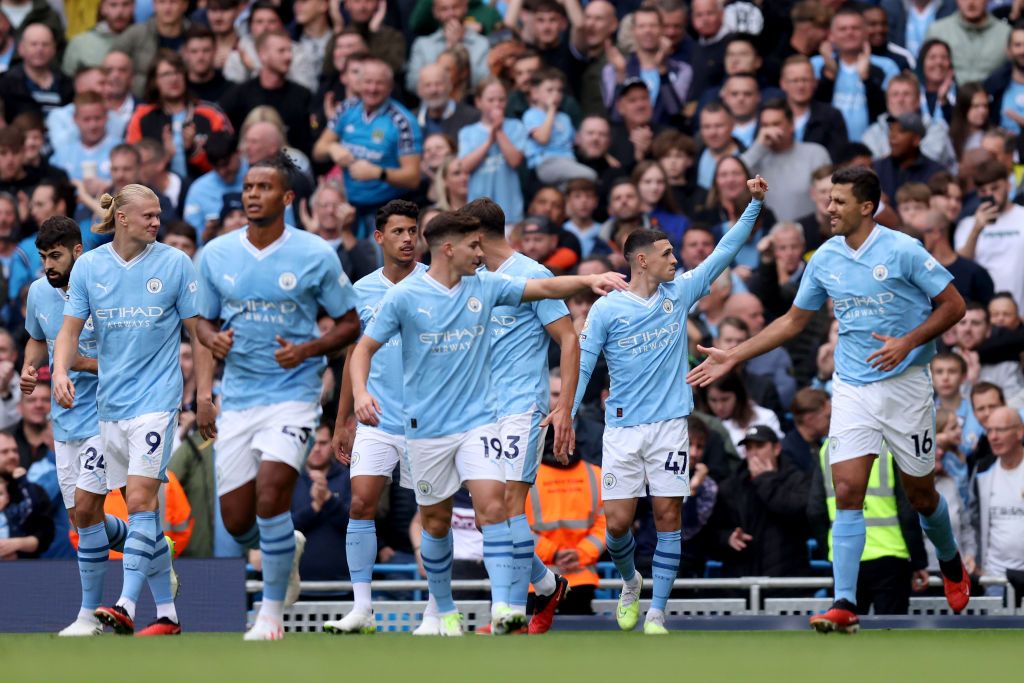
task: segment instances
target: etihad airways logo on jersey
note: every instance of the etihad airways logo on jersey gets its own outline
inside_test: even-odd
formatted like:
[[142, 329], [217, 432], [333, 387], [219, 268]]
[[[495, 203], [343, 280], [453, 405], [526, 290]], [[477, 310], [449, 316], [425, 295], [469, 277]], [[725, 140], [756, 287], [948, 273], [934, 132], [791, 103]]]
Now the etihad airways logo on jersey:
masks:
[[680, 331], [681, 327], [680, 323], [674, 322], [671, 324], [638, 333], [618, 340], [618, 346], [623, 349], [630, 349], [632, 354], [636, 355], [665, 347], [673, 341]]
[[874, 295], [856, 296], [834, 299], [834, 311], [837, 318], [850, 319], [880, 315], [886, 314], [886, 306], [895, 299], [895, 294], [886, 291]]
[[105, 329], [132, 328], [147, 328], [152, 326], [153, 320], [158, 319], [164, 314], [164, 308], [157, 306], [128, 306], [124, 307], [117, 307], [96, 309], [93, 317], [102, 324]]
[[511, 315], [502, 315], [492, 314], [490, 320], [493, 325], [492, 330], [494, 337], [502, 337], [508, 333], [511, 332], [517, 321], [517, 316]]
[[292, 301], [243, 300], [227, 300], [223, 307], [232, 315], [240, 315], [246, 320], [263, 323], [274, 324], [288, 324], [289, 316], [298, 310], [298, 305]]
[[420, 333], [419, 338], [420, 342], [431, 346], [431, 353], [444, 354], [468, 350], [476, 338], [482, 336], [485, 332], [485, 327], [481, 325], [475, 325], [470, 327], [443, 331], [435, 333], [429, 332]]

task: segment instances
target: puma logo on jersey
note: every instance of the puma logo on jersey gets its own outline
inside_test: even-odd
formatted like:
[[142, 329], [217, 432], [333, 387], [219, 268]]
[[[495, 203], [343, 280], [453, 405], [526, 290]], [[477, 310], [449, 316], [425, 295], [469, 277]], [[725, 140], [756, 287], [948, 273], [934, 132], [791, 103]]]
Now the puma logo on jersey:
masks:
[[224, 274], [221, 276], [233, 286], [237, 283], [236, 282], [237, 275], [234, 275]]
[[107, 285], [100, 283], [95, 283], [95, 286], [100, 289], [105, 293], [109, 292], [109, 288]]
[[829, 275], [829, 279], [834, 280], [837, 284], [841, 284], [841, 278], [840, 274], [834, 273], [830, 273]]
[[38, 314], [37, 312], [37, 317], [45, 322], [48, 322], [48, 315], [41, 312], [39, 312]]
[[424, 314], [428, 318], [432, 319], [432, 313], [430, 309], [421, 308], [417, 307], [417, 312]]

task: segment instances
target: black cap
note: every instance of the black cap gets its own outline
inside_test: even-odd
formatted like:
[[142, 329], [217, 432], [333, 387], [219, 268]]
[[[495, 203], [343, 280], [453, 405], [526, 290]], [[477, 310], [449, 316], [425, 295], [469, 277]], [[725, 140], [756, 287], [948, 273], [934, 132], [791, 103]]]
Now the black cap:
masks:
[[554, 235], [558, 234], [558, 228], [547, 217], [539, 215], [533, 215], [527, 217], [523, 222], [522, 235], [531, 234], [539, 234]]
[[926, 133], [926, 127], [920, 114], [914, 112], [910, 112], [897, 116], [887, 115], [887, 120], [890, 125], [897, 123], [903, 127], [907, 131], [915, 134], [923, 138]]
[[244, 211], [241, 193], [228, 193], [223, 196], [223, 202], [220, 214], [220, 221], [223, 222], [229, 214], [235, 211]]
[[768, 443], [778, 443], [779, 439], [774, 429], [765, 425], [755, 425], [747, 429], [743, 439], [738, 444], [742, 446], [749, 442]]
[[649, 92], [649, 88], [645, 80], [639, 77], [631, 77], [624, 81], [620, 89], [617, 97], [620, 98], [626, 94], [631, 89], [639, 87]]
[[229, 159], [234, 154], [237, 149], [237, 140], [233, 134], [223, 131], [217, 131], [208, 135], [204, 145], [204, 147], [209, 163], [214, 166]]

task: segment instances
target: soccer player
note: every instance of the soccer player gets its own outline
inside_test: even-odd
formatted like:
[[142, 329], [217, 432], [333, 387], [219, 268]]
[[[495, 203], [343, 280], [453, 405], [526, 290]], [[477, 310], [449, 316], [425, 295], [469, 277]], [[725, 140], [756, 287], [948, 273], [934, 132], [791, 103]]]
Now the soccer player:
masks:
[[[290, 182], [295, 165], [282, 153], [251, 166], [243, 179], [242, 198], [249, 227], [217, 238], [205, 247], [199, 268], [203, 291], [198, 332], [201, 340], [225, 366], [222, 388], [222, 410], [215, 447], [218, 492], [225, 527], [243, 547], [261, 549], [264, 584], [262, 609], [244, 640], [280, 640], [283, 636], [283, 609], [299, 597], [298, 566], [306, 539], [294, 529], [290, 510], [294, 484], [311, 447], [320, 416], [321, 376], [326, 366], [325, 355], [339, 351], [358, 335], [355, 294], [336, 254], [323, 239], [285, 224], [285, 211], [295, 198]], [[318, 334], [317, 313], [321, 307], [337, 322], [323, 337]]]
[[[499, 437], [505, 452], [503, 460], [506, 481], [505, 502], [513, 544], [513, 575], [510, 593], [510, 608], [525, 615], [530, 582], [535, 586], [536, 603], [528, 633], [541, 634], [549, 630], [557, 605], [568, 589], [568, 581], [550, 571], [535, 554], [533, 533], [525, 515], [526, 498], [536, 478], [548, 424], [555, 426], [555, 456], [565, 464], [574, 446], [571, 409], [579, 371], [579, 343], [564, 301], [547, 299], [512, 306], [497, 306], [491, 314], [491, 392], [497, 411]], [[489, 272], [529, 278], [550, 278], [553, 274], [542, 265], [513, 249], [505, 238], [505, 214], [497, 202], [481, 197], [459, 210], [479, 219], [482, 226], [484, 265]], [[560, 372], [563, 389], [560, 405], [549, 414], [548, 336], [561, 345]]]
[[[78, 558], [82, 591], [81, 609], [75, 621], [60, 632], [60, 636], [89, 636], [102, 634], [103, 626], [93, 613], [100, 605], [109, 548], [121, 551], [127, 535], [127, 523], [112, 515], [105, 515], [103, 509], [107, 488], [105, 463], [96, 405], [97, 380], [96, 341], [90, 324], [80, 337], [78, 351], [73, 364], [71, 378], [76, 387], [77, 403], [68, 411], [52, 399], [52, 418], [58, 477], [61, 492], [71, 523], [79, 532]], [[32, 283], [28, 294], [25, 325], [29, 336], [25, 349], [25, 359], [21, 375], [22, 395], [32, 394], [38, 379], [38, 369], [49, 362], [49, 355], [61, 327], [71, 271], [83, 251], [81, 233], [77, 222], [65, 216], [55, 216], [45, 220], [40, 227], [35, 240], [45, 275]]]
[[791, 309], [755, 336], [729, 351], [697, 347], [709, 357], [687, 375], [688, 383], [704, 387], [724, 376], [739, 363], [773, 349], [799, 334], [828, 297], [839, 323], [839, 341], [836, 349], [832, 417], [829, 440], [829, 454], [838, 507], [832, 529], [835, 603], [826, 613], [811, 617], [811, 625], [820, 632], [857, 632], [859, 625], [856, 609], [856, 588], [860, 560], [865, 542], [863, 503], [871, 468], [884, 440], [895, 456], [903, 488], [920, 517], [922, 528], [937, 550], [947, 600], [955, 613], [962, 611], [969, 601], [970, 579], [963, 566], [950, 523], [947, 504], [934, 486], [935, 434], [934, 392], [927, 365], [935, 353], [934, 340], [964, 316], [965, 304], [952, 283], [952, 277], [915, 239], [876, 224], [873, 217], [882, 195], [877, 175], [869, 169], [849, 168], [833, 173], [829, 215], [833, 236], [820, 247], [809, 262]]
[[505, 477], [502, 459], [506, 454], [489, 397], [490, 374], [488, 325], [494, 307], [548, 298], [563, 298], [591, 288], [601, 294], [624, 285], [621, 276], [610, 274], [527, 280], [507, 275], [476, 271], [482, 257], [480, 220], [465, 214], [441, 211], [426, 227], [425, 236], [431, 251], [431, 266], [422, 276], [408, 278], [390, 290], [351, 356], [351, 378], [356, 416], [364, 425], [379, 426], [383, 407], [366, 388], [373, 355], [395, 335], [401, 335], [404, 384], [403, 413], [411, 473], [423, 522], [421, 556], [439, 613], [441, 636], [462, 636], [462, 620], [451, 597], [451, 498], [463, 482], [470, 491], [483, 536], [484, 561], [492, 586], [492, 631], [499, 636], [525, 627], [525, 615], [509, 608], [513, 544], [504, 504]]
[[746, 183], [753, 198], [739, 219], [703, 263], [690, 271], [677, 272], [677, 262], [668, 236], [660, 230], [638, 230], [628, 237], [623, 249], [632, 273], [628, 290], [611, 294], [593, 305], [580, 334], [581, 356], [580, 379], [575, 395], [574, 412], [579, 407], [598, 357], [604, 352], [612, 385], [606, 404], [602, 468], [603, 499], [607, 521], [606, 545], [623, 581], [616, 616], [621, 630], [634, 630], [639, 618], [642, 577], [634, 565], [635, 542], [631, 530], [638, 499], [650, 492], [658, 542], [653, 557], [653, 598], [642, 630], [649, 635], [666, 635], [664, 610], [677, 574], [681, 551], [682, 501], [689, 493], [689, 446], [687, 419], [694, 404], [688, 387], [678, 388], [688, 362], [687, 315], [693, 304], [709, 293], [712, 282], [724, 271], [747, 241], [759, 215], [768, 185], [759, 175]]
[[[113, 241], [82, 255], [72, 272], [63, 323], [56, 340], [53, 363], [53, 390], [57, 401], [65, 410], [73, 407], [77, 392], [69, 374], [78, 354], [82, 332], [91, 318], [97, 344], [98, 366], [97, 409], [109, 490], [125, 487], [125, 498], [129, 514], [128, 535], [124, 545], [124, 581], [121, 595], [114, 608], [98, 607], [94, 616], [120, 634], [133, 634], [135, 609], [143, 584], [147, 579], [157, 607], [157, 620], [137, 635], [173, 635], [181, 632], [171, 589], [171, 552], [161, 529], [157, 511], [159, 486], [164, 482], [184, 383], [178, 357], [182, 324], [190, 333], [197, 367], [208, 369], [201, 377], [209, 377], [212, 359], [196, 340], [199, 287], [193, 263], [181, 251], [156, 242], [161, 214], [159, 199], [150, 188], [129, 183], [114, 196], [105, 193], [100, 202], [105, 214], [93, 231], [104, 235], [113, 231]], [[199, 430], [208, 439], [214, 432], [214, 413], [211, 382], [199, 380], [197, 400]], [[97, 529], [82, 538], [87, 548], [103, 548]]]
[[[379, 426], [358, 425], [354, 437], [348, 425], [353, 416], [350, 363], [345, 363], [333, 446], [341, 463], [350, 465], [351, 501], [346, 538], [346, 554], [355, 598], [352, 611], [340, 620], [325, 622], [323, 630], [334, 633], [376, 633], [371, 598], [371, 581], [373, 565], [377, 556], [375, 520], [378, 501], [396, 466], [400, 466], [402, 487], [412, 488], [404, 456], [406, 447], [402, 414], [402, 373], [401, 338], [395, 335], [373, 359], [368, 384], [369, 390], [378, 398], [383, 410]], [[377, 211], [374, 238], [383, 252], [384, 266], [357, 281], [354, 286], [358, 301], [358, 312], [363, 329], [368, 326], [386, 293], [405, 278], [419, 275], [427, 268], [415, 260], [419, 208], [407, 200], [391, 200]], [[437, 619], [424, 615], [424, 625], [416, 632], [436, 631]]]

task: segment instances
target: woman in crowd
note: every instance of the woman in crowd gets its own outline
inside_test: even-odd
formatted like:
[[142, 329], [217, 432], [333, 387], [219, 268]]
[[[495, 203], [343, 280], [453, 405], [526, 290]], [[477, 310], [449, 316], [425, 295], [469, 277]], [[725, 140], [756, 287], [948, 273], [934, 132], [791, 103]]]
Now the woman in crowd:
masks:
[[443, 210], [457, 210], [468, 204], [469, 182], [469, 176], [465, 170], [463, 161], [455, 157], [448, 157], [443, 161], [441, 166], [435, 173], [434, 192], [437, 197], [437, 205]]
[[[720, 160], [715, 171], [713, 183], [702, 211], [696, 216], [696, 221], [714, 226], [714, 230], [717, 240], [737, 221], [751, 198], [746, 182], [753, 175], [740, 158], [728, 155]], [[759, 257], [756, 246], [765, 233], [764, 225], [773, 226], [777, 221], [771, 209], [763, 206], [756, 228], [752, 233], [748, 241], [740, 250], [734, 262], [737, 273], [742, 279], [746, 279], [757, 265]]]
[[922, 46], [918, 60], [919, 78], [922, 84], [922, 111], [928, 118], [944, 120], [948, 123], [952, 120], [953, 111], [957, 98], [957, 91], [950, 47], [947, 43], [939, 39], [929, 39]]
[[632, 174], [632, 181], [638, 188], [642, 210], [650, 215], [653, 225], [667, 233], [670, 241], [677, 250], [681, 246], [683, 234], [689, 225], [689, 221], [679, 208], [669, 187], [667, 173], [657, 161], [644, 160], [637, 164]]
[[747, 430], [754, 425], [765, 425], [773, 429], [781, 440], [783, 436], [778, 418], [772, 411], [757, 404], [749, 397], [747, 387], [738, 373], [732, 373], [706, 389], [706, 401], [712, 413], [721, 420], [740, 456], [745, 458], [745, 447], [740, 445]]
[[950, 126], [950, 138], [958, 159], [962, 158], [963, 153], [969, 150], [980, 146], [983, 134], [990, 128], [990, 110], [989, 95], [980, 83], [974, 82], [962, 85], [958, 92]]

